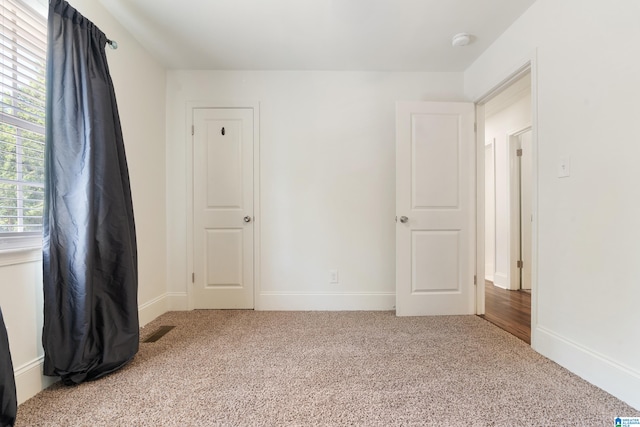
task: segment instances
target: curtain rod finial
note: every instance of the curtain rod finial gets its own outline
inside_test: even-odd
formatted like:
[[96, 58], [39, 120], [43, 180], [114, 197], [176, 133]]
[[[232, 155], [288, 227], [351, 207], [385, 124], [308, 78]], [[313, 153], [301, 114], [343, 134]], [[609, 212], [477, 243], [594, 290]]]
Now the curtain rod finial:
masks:
[[116, 41], [107, 39], [107, 42], [111, 48], [115, 50], [116, 49], [118, 48], [118, 43]]

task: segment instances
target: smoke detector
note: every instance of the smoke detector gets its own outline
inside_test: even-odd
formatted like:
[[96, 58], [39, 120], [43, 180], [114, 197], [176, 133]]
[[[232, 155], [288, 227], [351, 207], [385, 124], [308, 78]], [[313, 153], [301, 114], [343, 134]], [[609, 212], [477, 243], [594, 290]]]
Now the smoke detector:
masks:
[[472, 40], [472, 36], [470, 34], [466, 33], [459, 33], [455, 35], [454, 35], [452, 39], [452, 46], [456, 47], [460, 47], [468, 45]]

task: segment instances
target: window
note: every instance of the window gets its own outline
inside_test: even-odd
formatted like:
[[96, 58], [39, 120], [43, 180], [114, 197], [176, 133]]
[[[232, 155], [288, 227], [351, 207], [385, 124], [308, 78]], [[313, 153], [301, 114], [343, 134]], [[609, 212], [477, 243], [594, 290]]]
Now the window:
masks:
[[45, 72], [47, 31], [45, 17], [23, 1], [17, 0], [0, 0], [0, 226], [0, 250], [38, 246], [41, 238], [44, 191], [45, 99]]

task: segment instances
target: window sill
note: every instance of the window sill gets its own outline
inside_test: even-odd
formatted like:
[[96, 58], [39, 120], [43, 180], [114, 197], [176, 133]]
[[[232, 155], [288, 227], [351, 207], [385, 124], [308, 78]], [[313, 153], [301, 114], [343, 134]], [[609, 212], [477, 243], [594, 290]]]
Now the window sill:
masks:
[[40, 261], [42, 258], [42, 240], [41, 236], [26, 236], [18, 238], [0, 238], [0, 267], [26, 263]]

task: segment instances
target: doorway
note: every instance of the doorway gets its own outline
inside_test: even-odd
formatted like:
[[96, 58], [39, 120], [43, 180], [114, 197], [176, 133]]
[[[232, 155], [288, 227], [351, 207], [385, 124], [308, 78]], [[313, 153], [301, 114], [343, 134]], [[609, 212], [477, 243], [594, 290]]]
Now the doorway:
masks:
[[191, 294], [194, 309], [254, 309], [255, 225], [255, 208], [256, 190], [254, 169], [256, 144], [253, 108], [193, 108], [193, 250], [192, 254], [193, 266]]
[[484, 318], [530, 344], [531, 340], [531, 312], [532, 222], [533, 218], [532, 205], [532, 108], [531, 72], [527, 71], [497, 93], [483, 104], [484, 138], [484, 276], [484, 286], [478, 287], [483, 293], [484, 311], [479, 311]]

